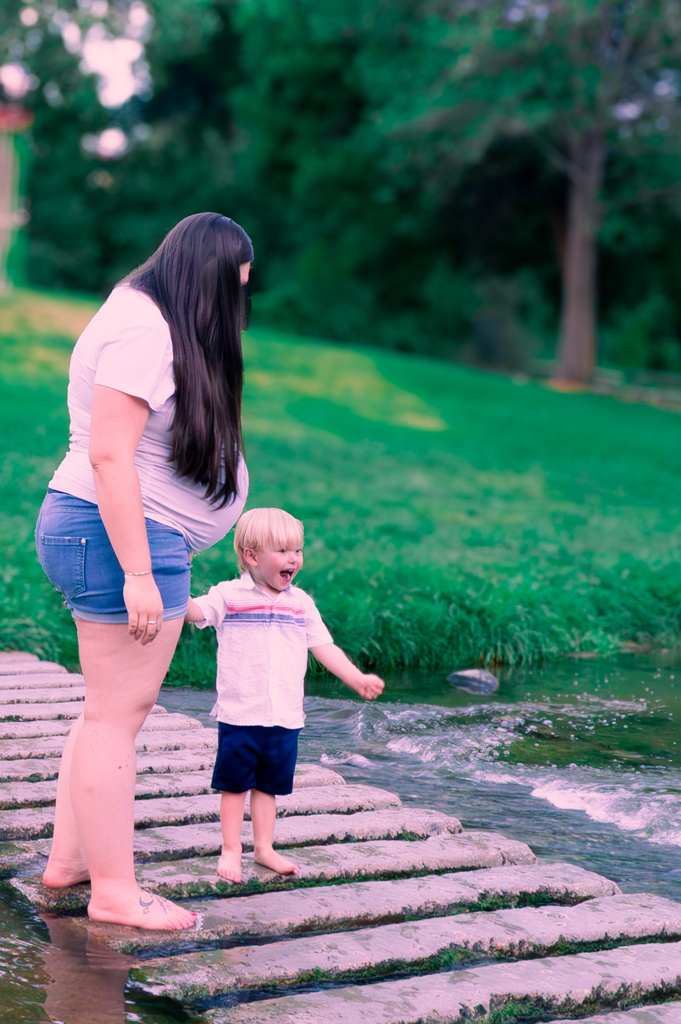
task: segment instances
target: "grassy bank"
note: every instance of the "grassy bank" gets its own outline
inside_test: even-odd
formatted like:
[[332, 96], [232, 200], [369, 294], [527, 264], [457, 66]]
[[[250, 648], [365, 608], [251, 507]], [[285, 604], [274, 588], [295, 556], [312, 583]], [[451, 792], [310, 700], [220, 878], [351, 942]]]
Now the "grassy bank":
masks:
[[[338, 642], [365, 665], [384, 671], [399, 667], [446, 668], [492, 660], [516, 662], [580, 651], [610, 652], [625, 642], [670, 644], [680, 637], [681, 486], [679, 468], [681, 418], [675, 414], [589, 394], [558, 394], [541, 386], [393, 353], [304, 342], [256, 328], [246, 336], [245, 432], [251, 481], [250, 505], [282, 505], [306, 522], [306, 563], [299, 580], [315, 597]], [[70, 617], [43, 578], [33, 552], [32, 529], [44, 488], [68, 440], [65, 398], [68, 355], [75, 335], [95, 307], [86, 301], [22, 292], [0, 300], [0, 469], [3, 485], [0, 531], [3, 548], [0, 646], [19, 646], [73, 664], [76, 654]], [[174, 680], [212, 681], [212, 637], [186, 631], [171, 672]], [[230, 538], [194, 559], [194, 593], [235, 572]]]

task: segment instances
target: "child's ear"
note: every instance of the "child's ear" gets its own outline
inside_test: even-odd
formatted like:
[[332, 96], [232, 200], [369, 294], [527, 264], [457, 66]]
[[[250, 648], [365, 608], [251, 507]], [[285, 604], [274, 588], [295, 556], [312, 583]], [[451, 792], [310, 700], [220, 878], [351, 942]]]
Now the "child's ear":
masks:
[[243, 552], [243, 558], [246, 563], [250, 566], [257, 567], [258, 563], [258, 553], [256, 549], [250, 548], [245, 548]]

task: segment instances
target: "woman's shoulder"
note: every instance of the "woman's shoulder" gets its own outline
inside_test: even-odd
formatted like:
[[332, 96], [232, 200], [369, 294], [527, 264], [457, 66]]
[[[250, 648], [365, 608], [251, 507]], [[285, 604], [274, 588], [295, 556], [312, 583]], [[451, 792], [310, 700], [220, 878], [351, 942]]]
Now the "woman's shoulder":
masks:
[[99, 311], [112, 320], [120, 320], [123, 325], [131, 322], [141, 322], [165, 327], [166, 323], [160, 310], [153, 300], [145, 293], [126, 284], [120, 284], [114, 288]]
[[81, 334], [76, 349], [85, 352], [94, 352], [100, 355], [107, 348], [143, 343], [161, 351], [171, 350], [170, 330], [158, 307], [147, 295], [124, 284], [114, 289]]

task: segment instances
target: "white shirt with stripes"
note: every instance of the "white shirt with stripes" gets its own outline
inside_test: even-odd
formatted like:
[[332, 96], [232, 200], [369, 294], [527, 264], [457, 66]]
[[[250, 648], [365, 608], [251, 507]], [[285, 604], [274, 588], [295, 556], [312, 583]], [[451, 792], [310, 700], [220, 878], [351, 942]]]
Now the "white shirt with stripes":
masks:
[[195, 624], [201, 629], [211, 625], [216, 629], [218, 645], [217, 664], [217, 702], [213, 712], [219, 721], [235, 725], [281, 726], [293, 729], [302, 728], [305, 717], [303, 711], [304, 680], [310, 648], [334, 642], [311, 597], [298, 587], [290, 585], [275, 597], [271, 597], [259, 588], [247, 572], [240, 579], [222, 582], [212, 587], [206, 595], [195, 599], [205, 617], [203, 621]]

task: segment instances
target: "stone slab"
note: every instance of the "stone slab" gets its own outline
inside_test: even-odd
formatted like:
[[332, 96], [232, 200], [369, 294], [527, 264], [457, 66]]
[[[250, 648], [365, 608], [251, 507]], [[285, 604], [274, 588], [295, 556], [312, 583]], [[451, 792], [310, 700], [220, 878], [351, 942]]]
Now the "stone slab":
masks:
[[2, 650], [0, 653], [0, 663], [5, 665], [14, 662], [24, 661], [25, 662], [36, 662], [40, 660], [37, 655], [21, 651], [9, 650]]
[[[282, 818], [277, 822], [274, 845], [278, 847], [294, 848], [324, 844], [345, 844], [369, 840], [420, 840], [445, 833], [462, 831], [458, 820], [441, 812], [409, 807], [401, 807], [390, 810], [358, 812], [352, 815], [321, 814], [299, 818]], [[135, 835], [135, 859], [140, 863], [166, 859], [180, 859], [217, 855], [221, 848], [220, 831], [213, 823], [182, 826], [170, 826], [137, 831]], [[242, 833], [243, 850], [251, 850], [253, 841], [251, 825], [245, 824]]]
[[[215, 754], [216, 746], [216, 737], [213, 731], [192, 728], [186, 729], [181, 726], [167, 730], [155, 729], [142, 729], [136, 738], [135, 745], [138, 753], [162, 750], [181, 750], [187, 748], [202, 748], [210, 750]], [[65, 741], [63, 737], [48, 736], [22, 739], [8, 739], [0, 740], [0, 760], [6, 761], [30, 758], [51, 758], [60, 757], [63, 750]]]
[[[41, 703], [24, 703], [19, 710], [15, 705], [9, 705], [4, 708], [0, 702], [0, 721], [16, 721], [25, 722], [38, 721], [67, 720], [72, 724], [73, 720], [79, 717], [83, 708], [83, 700], [74, 701]], [[150, 715], [167, 714], [165, 708], [155, 705], [150, 711], [146, 721], [148, 722]]]
[[[217, 857], [194, 857], [189, 860], [171, 860], [139, 864], [135, 873], [142, 886], [174, 899], [200, 898], [231, 895], [238, 896], [249, 891], [259, 892], [370, 878], [396, 878], [511, 864], [534, 863], [534, 856], [527, 846], [495, 833], [481, 832], [440, 835], [424, 841], [407, 842], [398, 840], [301, 847], [296, 850], [294, 858], [299, 868], [299, 876], [283, 876], [255, 864], [247, 854], [244, 858], [244, 878], [241, 884], [229, 883], [216, 875]], [[40, 909], [56, 913], [73, 912], [85, 907], [89, 893], [89, 886], [74, 886], [67, 890], [46, 890], [38, 876], [18, 877], [11, 882], [15, 890]], [[17, 844], [13, 852], [9, 843], [4, 854], [5, 875], [12, 874], [9, 855], [29, 857], [28, 844]], [[277, 834], [288, 824], [304, 823], [310, 819], [283, 819]], [[252, 837], [242, 833], [244, 847], [252, 850]], [[296, 824], [295, 840], [300, 842], [299, 828]], [[33, 861], [39, 860], [37, 850]]]
[[11, 652], [0, 658], [0, 675], [15, 675], [26, 674], [33, 675], [46, 673], [51, 674], [59, 673], [67, 674], [67, 669], [59, 664], [47, 661], [41, 661], [33, 656], [21, 654], [17, 652]]
[[[251, 858], [244, 858], [249, 880], [256, 882], [259, 890], [267, 880], [273, 887], [282, 888], [364, 878], [397, 878], [409, 875], [437, 873], [494, 866], [510, 863], [533, 863], [535, 857], [526, 845], [490, 832], [467, 832], [441, 835], [418, 841], [382, 840], [299, 847], [292, 856], [299, 868], [300, 876], [280, 876], [253, 863]], [[138, 867], [137, 874], [140, 884], [171, 898], [185, 898], [221, 895], [227, 892], [239, 893], [244, 887], [220, 879], [215, 872], [217, 860], [212, 857], [188, 860], [143, 864]], [[298, 844], [304, 837], [301, 833], [306, 818], [289, 818], [277, 823], [274, 845], [290, 849], [286, 833]], [[245, 850], [252, 850], [252, 838], [245, 827], [242, 839]]]
[[0, 720], [0, 740], [46, 736], [60, 736], [64, 738], [70, 731], [76, 716], [66, 719], [40, 719], [34, 718], [28, 719]]
[[[648, 1005], [621, 1012], [613, 1012], [580, 1018], [580, 1024], [681, 1024], [681, 1000], [668, 1004]], [[564, 1018], [560, 1020], [554, 1020], [551, 1024], [574, 1024], [574, 1021]]]
[[320, 935], [268, 944], [208, 950], [149, 961], [131, 972], [132, 990], [170, 998], [191, 1006], [235, 992], [246, 993], [269, 988], [284, 989], [380, 975], [384, 977], [416, 970], [438, 970], [461, 962], [502, 957], [525, 959], [592, 948], [681, 937], [681, 904], [648, 894], [628, 894], [595, 899], [577, 907], [522, 908], [457, 915], [355, 930], [329, 936]]
[[490, 1024], [494, 1021], [545, 1018], [560, 1015], [579, 1016], [597, 1009], [614, 1008], [681, 995], [681, 943], [654, 943], [611, 950], [503, 964], [359, 986], [292, 995], [209, 1011], [202, 1016], [202, 1024], [291, 1024], [409, 1024], [467, 1024], [473, 1019]]
[[[156, 797], [188, 796], [212, 793], [212, 770], [204, 770], [189, 772], [168, 773], [163, 775], [138, 775], [136, 783], [136, 800]], [[0, 810], [15, 807], [46, 806], [54, 803], [56, 796], [56, 779], [31, 782], [0, 783]], [[297, 765], [294, 777], [294, 790], [324, 786], [344, 785], [344, 779], [337, 773], [320, 765], [304, 763]], [[144, 729], [153, 729], [172, 718], [184, 716], [169, 715], [161, 720], [159, 716], [147, 720]], [[192, 719], [187, 720], [201, 728], [201, 724]]]
[[[162, 774], [199, 770], [213, 769], [215, 754], [211, 748], [187, 748], [138, 753], [137, 764], [137, 774], [153, 773]], [[0, 782], [29, 781], [37, 781], [57, 778], [61, 759], [56, 758], [31, 758], [0, 762]]]
[[[71, 686], [65, 685], [50, 687], [31, 687], [24, 689], [14, 689], [6, 688], [0, 689], [0, 705], [10, 706], [37, 703], [61, 703], [84, 699], [85, 694], [85, 687], [83, 683], [75, 683]], [[9, 707], [3, 707], [3, 718], [7, 715]]]
[[[354, 815], [323, 815], [281, 819], [277, 825], [276, 846], [301, 847], [319, 844], [374, 839], [408, 839], [412, 841], [462, 830], [458, 820], [441, 812], [424, 809], [402, 807], [394, 810], [371, 812], [360, 812]], [[135, 860], [139, 865], [159, 860], [182, 860], [188, 858], [217, 856], [221, 847], [220, 831], [213, 823], [183, 826], [167, 826], [156, 829], [138, 830], [135, 834]], [[26, 841], [7, 841], [0, 844], [0, 876], [6, 878], [21, 874], [41, 873], [52, 843], [48, 838]], [[245, 861], [246, 884], [234, 892], [248, 891], [249, 869], [258, 890], [282, 888], [281, 878], [254, 866]], [[245, 850], [252, 850], [252, 832], [249, 825], [244, 825], [242, 840]]]
[[73, 701], [63, 701], [46, 703], [24, 704], [19, 707], [15, 704], [3, 705], [0, 700], [0, 721], [23, 721], [60, 720], [66, 720], [72, 723], [83, 711], [83, 700], [75, 700]]
[[385, 881], [364, 881], [189, 903], [199, 915], [199, 926], [182, 935], [129, 929], [113, 935], [107, 924], [79, 920], [77, 925], [109, 947], [132, 955], [165, 949], [175, 952], [211, 943], [223, 946], [289, 937], [318, 932], [330, 933], [365, 927], [375, 922], [385, 924], [494, 908], [546, 904], [573, 905], [588, 899], [619, 894], [617, 883], [568, 863], [542, 863]]
[[[326, 813], [350, 814], [359, 811], [387, 809], [402, 805], [398, 796], [373, 787], [353, 784], [349, 785], [300, 789], [277, 799], [277, 815], [281, 817], [295, 815], [299, 816]], [[135, 803], [135, 827], [139, 829], [159, 826], [219, 821], [219, 794], [212, 792], [186, 797], [177, 796], [145, 799]], [[0, 840], [20, 840], [52, 836], [54, 813], [52, 808], [40, 806], [5, 810], [0, 821]], [[136, 744], [138, 750], [165, 750], [207, 747], [214, 743], [214, 734], [203, 730], [198, 733], [150, 733], [145, 736], [139, 735]]]
[[0, 673], [0, 690], [20, 690], [70, 687], [74, 685], [84, 685], [84, 677], [78, 673], [59, 672], [52, 670], [48, 672], [20, 673], [14, 674]]
[[[60, 736], [64, 737], [69, 733], [73, 725], [73, 720], [45, 720], [13, 721], [0, 722], [0, 740], [17, 739], [25, 739], [35, 737]], [[152, 730], [172, 730], [177, 729], [198, 731], [204, 728], [198, 720], [180, 713], [170, 713], [162, 714], [156, 713], [148, 716], [142, 728], [142, 733]]]

